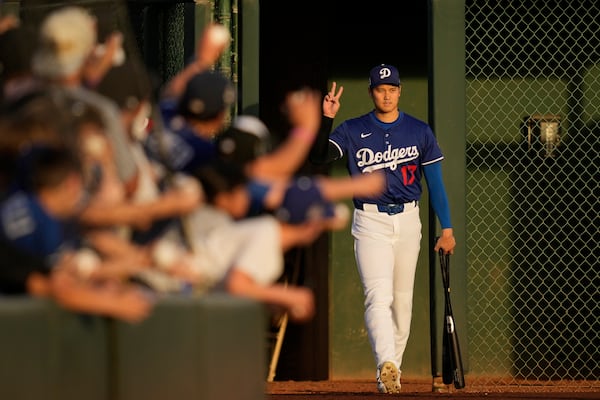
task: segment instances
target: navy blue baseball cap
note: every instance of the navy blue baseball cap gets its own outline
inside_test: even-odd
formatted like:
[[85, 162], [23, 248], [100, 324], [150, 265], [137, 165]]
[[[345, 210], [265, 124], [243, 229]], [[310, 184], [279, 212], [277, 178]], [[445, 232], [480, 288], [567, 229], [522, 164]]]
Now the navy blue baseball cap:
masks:
[[373, 88], [380, 85], [385, 84], [396, 86], [400, 86], [400, 80], [399, 73], [396, 67], [388, 64], [381, 64], [371, 69], [370, 73], [369, 82], [369, 88]]
[[236, 98], [235, 89], [231, 81], [219, 72], [209, 70], [197, 74], [190, 79], [179, 101], [178, 108], [179, 113], [184, 116], [200, 120], [208, 120], [213, 118], [221, 112], [226, 110], [235, 102]]
[[302, 175], [296, 178], [286, 190], [282, 203], [274, 212], [275, 217], [284, 223], [293, 224], [301, 224], [313, 220], [317, 220], [335, 217], [335, 205], [323, 197], [323, 195], [314, 178]]
[[216, 137], [217, 150], [222, 158], [243, 165], [270, 151], [271, 147], [271, 136], [269, 131], [265, 124], [257, 117], [250, 115], [240, 115], [234, 118], [230, 127]]

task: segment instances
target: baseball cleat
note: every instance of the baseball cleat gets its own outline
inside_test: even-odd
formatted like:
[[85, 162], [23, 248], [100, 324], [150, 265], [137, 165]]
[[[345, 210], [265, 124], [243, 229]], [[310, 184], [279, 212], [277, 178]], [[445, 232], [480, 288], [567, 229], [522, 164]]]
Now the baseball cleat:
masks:
[[396, 393], [400, 393], [401, 386], [400, 383], [400, 374], [397, 368], [394, 363], [390, 361], [385, 361], [381, 366], [378, 371], [377, 381], [378, 387], [379, 392], [391, 394]]

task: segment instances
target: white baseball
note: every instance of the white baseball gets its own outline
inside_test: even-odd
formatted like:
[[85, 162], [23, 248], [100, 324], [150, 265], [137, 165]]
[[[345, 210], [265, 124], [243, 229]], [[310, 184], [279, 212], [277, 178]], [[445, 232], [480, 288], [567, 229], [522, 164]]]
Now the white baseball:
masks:
[[85, 278], [89, 277], [95, 269], [99, 268], [99, 266], [101, 261], [98, 255], [94, 251], [90, 249], [85, 248], [78, 251], [75, 256], [75, 261], [78, 273]]
[[334, 210], [334, 222], [330, 228], [336, 230], [344, 228], [347, 225], [350, 218], [350, 210], [348, 206], [344, 203], [336, 203]]
[[[126, 57], [123, 47], [119, 46], [115, 51], [115, 52], [111, 61], [113, 66], [118, 66], [122, 65], [125, 61]], [[95, 53], [96, 57], [102, 57], [106, 52], [106, 46], [103, 44], [98, 44], [95, 49]]]
[[342, 203], [337, 203], [335, 206], [335, 217], [339, 220], [341, 225], [346, 225], [350, 219], [350, 209], [346, 204]]
[[124, 64], [126, 57], [124, 49], [122, 47], [118, 47], [114, 55], [112, 60], [113, 66], [120, 66]]
[[211, 43], [216, 46], [224, 46], [230, 43], [231, 37], [229, 30], [225, 26], [218, 24], [213, 24], [209, 29], [207, 33], [209, 37]]
[[155, 263], [159, 268], [163, 270], [167, 270], [171, 268], [175, 263], [179, 257], [179, 252], [177, 246], [173, 243], [166, 240], [162, 240], [154, 246], [152, 255]]
[[180, 173], [176, 173], [173, 178], [173, 184], [175, 188], [188, 191], [191, 194], [201, 196], [201, 192], [202, 190], [198, 181], [191, 177]]

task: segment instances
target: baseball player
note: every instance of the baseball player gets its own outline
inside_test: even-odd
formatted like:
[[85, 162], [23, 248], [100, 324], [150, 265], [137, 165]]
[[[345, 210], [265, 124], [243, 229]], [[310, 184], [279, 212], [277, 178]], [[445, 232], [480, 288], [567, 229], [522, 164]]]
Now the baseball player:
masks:
[[425, 123], [403, 112], [398, 108], [402, 87], [397, 68], [391, 65], [382, 64], [371, 69], [368, 92], [375, 108], [366, 114], [344, 121], [328, 136], [339, 107], [343, 86], [336, 92], [335, 82], [323, 100], [323, 123], [310, 156], [313, 163], [331, 162], [346, 155], [348, 172], [352, 175], [384, 170], [386, 178], [386, 189], [381, 195], [374, 197], [353, 197], [355, 207], [351, 231], [354, 239], [354, 253], [365, 296], [365, 321], [377, 368], [376, 375], [378, 390], [383, 393], [400, 393], [400, 369], [410, 330], [415, 273], [420, 247], [422, 225], [419, 214], [419, 202], [422, 192], [421, 177], [425, 176], [433, 208], [441, 225], [442, 232], [434, 250], [452, 254], [456, 245], [451, 222], [448, 202], [442, 178], [441, 162], [444, 158], [431, 128]]

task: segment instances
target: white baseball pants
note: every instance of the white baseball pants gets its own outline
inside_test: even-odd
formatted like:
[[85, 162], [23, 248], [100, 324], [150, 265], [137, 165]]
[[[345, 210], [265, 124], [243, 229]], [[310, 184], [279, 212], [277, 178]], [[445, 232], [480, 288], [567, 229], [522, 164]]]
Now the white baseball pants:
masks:
[[352, 234], [354, 238], [354, 249], [357, 266], [364, 290], [365, 321], [371, 346], [377, 367], [387, 360], [395, 362], [399, 370], [410, 332], [415, 274], [420, 248], [421, 234], [421, 224], [418, 204], [392, 216], [382, 212], [355, 210], [352, 227]]

